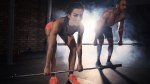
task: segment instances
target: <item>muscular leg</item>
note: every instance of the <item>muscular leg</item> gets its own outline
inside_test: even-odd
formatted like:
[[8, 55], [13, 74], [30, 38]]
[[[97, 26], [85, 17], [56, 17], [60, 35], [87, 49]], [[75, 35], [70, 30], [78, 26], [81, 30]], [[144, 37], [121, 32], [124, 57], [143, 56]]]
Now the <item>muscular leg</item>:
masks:
[[[70, 51], [68, 60], [69, 64], [69, 70], [74, 70], [76, 59], [76, 52], [77, 48], [76, 50], [76, 44], [75, 40], [73, 36], [68, 36], [68, 42], [66, 43], [69, 48]], [[65, 41], [65, 39], [66, 37], [59, 36], [63, 39], [64, 43]], [[69, 74], [72, 74], [74, 72], [69, 72]]]
[[107, 62], [111, 62], [110, 61], [112, 55], [113, 49], [113, 38], [107, 38], [109, 44], [108, 49], [108, 57]]
[[102, 39], [99, 39], [99, 45], [97, 45], [97, 65], [101, 65], [100, 61], [100, 57], [102, 48], [102, 45], [104, 41], [104, 38], [100, 38]]
[[[68, 38], [68, 46], [70, 50], [69, 57], [68, 62], [69, 60], [69, 70], [74, 70], [75, 63], [76, 59], [76, 52], [77, 48], [76, 50], [76, 44], [75, 40], [73, 36], [69, 37]], [[71, 75], [73, 72], [70, 72]]]

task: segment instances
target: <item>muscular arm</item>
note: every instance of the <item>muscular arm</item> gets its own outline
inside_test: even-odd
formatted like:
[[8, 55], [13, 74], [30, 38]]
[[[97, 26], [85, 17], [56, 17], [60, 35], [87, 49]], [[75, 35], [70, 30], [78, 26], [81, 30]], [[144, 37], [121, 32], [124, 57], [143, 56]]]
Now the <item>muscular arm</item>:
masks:
[[119, 40], [118, 44], [121, 45], [122, 45], [122, 39], [124, 27], [124, 19], [122, 20], [118, 23], [118, 28]]
[[50, 30], [46, 29], [45, 30], [46, 37], [48, 37], [50, 34]]
[[82, 24], [78, 33], [77, 48], [77, 50], [79, 61], [79, 63], [82, 63], [82, 41], [84, 29], [84, 26]]

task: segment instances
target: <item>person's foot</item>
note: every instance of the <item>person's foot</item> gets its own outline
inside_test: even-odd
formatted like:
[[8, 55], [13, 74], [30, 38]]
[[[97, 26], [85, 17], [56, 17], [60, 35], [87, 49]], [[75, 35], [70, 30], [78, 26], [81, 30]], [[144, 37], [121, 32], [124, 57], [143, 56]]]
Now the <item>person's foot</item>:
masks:
[[101, 66], [101, 63], [98, 59], [96, 62], [96, 66]]
[[107, 65], [113, 65], [111, 61], [107, 61], [106, 64]]
[[118, 40], [118, 45], [121, 46], [123, 44], [121, 40], [119, 42]]
[[79, 72], [83, 71], [83, 67], [82, 64], [79, 63], [77, 67], [77, 69]]
[[74, 74], [70, 74], [68, 78], [68, 81], [72, 84], [80, 84], [77, 79], [77, 78]]
[[59, 84], [59, 82], [56, 76], [52, 76], [49, 81], [49, 84]]

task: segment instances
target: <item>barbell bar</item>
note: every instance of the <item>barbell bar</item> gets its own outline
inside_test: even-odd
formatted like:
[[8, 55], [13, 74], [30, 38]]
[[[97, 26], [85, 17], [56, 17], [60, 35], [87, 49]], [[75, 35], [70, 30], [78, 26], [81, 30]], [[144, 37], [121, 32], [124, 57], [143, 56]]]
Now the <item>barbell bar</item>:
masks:
[[[83, 71], [86, 70], [99, 69], [101, 70], [106, 68], [110, 68], [115, 69], [117, 67], [122, 67], [122, 64], [115, 64], [113, 65], [102, 65], [98, 67], [86, 68], [83, 69]], [[29, 74], [23, 75], [19, 75], [13, 74], [15, 75], [11, 76], [11, 78], [15, 78], [28, 77], [35, 76], [44, 75], [44, 73], [37, 73], [35, 74]], [[79, 70], [67, 70], [65, 71], [61, 71], [51, 72], [51, 74], [55, 74], [64, 73], [77, 71]]]
[[[121, 45], [142, 45], [142, 43], [124, 43]], [[82, 43], [82, 45], [98, 45], [100, 44], [88, 43]], [[65, 43], [58, 43], [56, 44], [60, 46], [67, 45]], [[101, 45], [110, 45], [108, 43], [104, 43]], [[118, 43], [113, 43], [113, 45], [118, 45]]]

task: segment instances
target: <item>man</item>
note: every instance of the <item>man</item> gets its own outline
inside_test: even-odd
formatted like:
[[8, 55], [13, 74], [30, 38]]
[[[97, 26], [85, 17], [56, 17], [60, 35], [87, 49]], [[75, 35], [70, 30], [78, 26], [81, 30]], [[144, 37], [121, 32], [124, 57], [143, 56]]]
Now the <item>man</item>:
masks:
[[113, 37], [112, 30], [111, 26], [112, 26], [117, 23], [118, 23], [118, 27], [119, 39], [118, 45], [122, 45], [122, 41], [123, 29], [125, 28], [123, 28], [125, 16], [126, 0], [118, 0], [117, 3], [116, 7], [108, 9], [109, 10], [104, 11], [104, 12], [99, 20], [98, 20], [96, 28], [96, 33], [94, 43], [96, 46], [97, 42], [98, 39], [99, 45], [97, 47], [97, 60], [96, 64], [99, 65], [101, 65], [100, 58], [101, 51], [102, 49], [102, 45], [104, 42], [104, 35], [107, 40], [109, 45], [108, 48], [108, 57], [106, 65], [107, 63], [108, 65], [112, 63], [111, 62], [110, 60], [112, 55], [113, 49]]
[[[62, 38], [65, 43], [69, 48], [70, 50], [69, 57], [68, 62], [69, 60], [69, 70], [74, 70], [75, 63], [76, 59], [76, 51], [78, 55], [78, 62], [77, 69], [78, 71], [82, 71], [83, 70], [82, 61], [82, 38], [84, 30], [84, 28], [82, 24], [81, 23], [82, 18], [84, 10], [84, 8], [82, 4], [78, 2], [73, 2], [67, 7], [66, 12], [67, 13], [66, 17], [63, 17], [59, 18], [52, 22], [47, 24], [46, 29], [47, 32], [46, 33], [48, 41], [48, 48], [46, 58], [46, 62], [44, 70], [44, 74], [47, 75], [51, 75], [50, 82], [50, 84], [58, 84], [58, 80], [55, 75], [55, 74], [50, 74], [52, 73], [50, 72], [54, 72], [56, 67], [56, 61], [55, 56], [57, 44], [56, 37], [58, 35]], [[68, 80], [73, 84], [79, 84], [76, 77], [73, 73], [74, 72], [69, 72]], [[78, 32], [78, 40], [76, 44], [73, 34], [76, 32]]]

